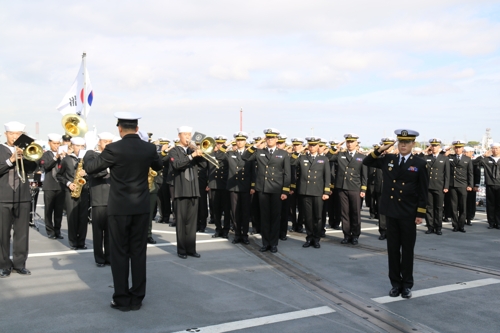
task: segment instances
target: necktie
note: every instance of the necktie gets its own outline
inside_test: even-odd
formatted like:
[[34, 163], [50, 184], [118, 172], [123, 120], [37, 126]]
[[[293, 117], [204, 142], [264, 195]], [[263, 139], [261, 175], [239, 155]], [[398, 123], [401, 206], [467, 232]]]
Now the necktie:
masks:
[[402, 157], [399, 165], [401, 167], [405, 162], [405, 157]]
[[269, 151], [271, 156], [272, 154], [273, 156], [273, 151], [275, 150], [271, 149]]

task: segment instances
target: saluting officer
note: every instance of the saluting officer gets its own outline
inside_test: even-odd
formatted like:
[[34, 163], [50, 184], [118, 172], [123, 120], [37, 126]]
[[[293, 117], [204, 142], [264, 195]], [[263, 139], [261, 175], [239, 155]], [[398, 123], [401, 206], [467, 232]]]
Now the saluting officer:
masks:
[[309, 153], [305, 154], [299, 154], [295, 151], [292, 155], [291, 164], [297, 167], [298, 174], [297, 189], [302, 205], [304, 211], [306, 232], [307, 232], [306, 241], [302, 246], [306, 248], [312, 246], [315, 248], [320, 248], [320, 240], [323, 227], [321, 222], [324, 204], [329, 197], [330, 189], [330, 177], [331, 171], [328, 157], [318, 155], [319, 144], [321, 139], [316, 137], [307, 137]]
[[[379, 240], [385, 240], [387, 237], [387, 223], [386, 216], [380, 212], [380, 205], [382, 193], [383, 183], [383, 177], [382, 170], [377, 168], [378, 171], [377, 176], [375, 179], [375, 194], [377, 203], [377, 207], [379, 224]], [[379, 147], [385, 145], [391, 145], [385, 152], [385, 154], [392, 154], [396, 151], [394, 145], [396, 141], [393, 137], [386, 137], [381, 139]]]
[[472, 225], [472, 220], [474, 219], [476, 211], [476, 206], [477, 192], [479, 191], [481, 174], [481, 170], [480, 166], [477, 161], [473, 159], [474, 155], [474, 148], [470, 147], [464, 147], [464, 154], [472, 159], [473, 163], [473, 173], [474, 185], [473, 190], [468, 192], [467, 195], [466, 218], [466, 225]]
[[286, 200], [290, 190], [290, 163], [287, 152], [276, 147], [277, 137], [280, 133], [277, 129], [269, 128], [264, 131], [267, 148], [263, 149], [256, 148], [265, 140], [260, 140], [257, 144], [247, 149], [243, 154], [243, 159], [250, 161], [255, 160], [257, 163], [257, 172], [255, 180], [255, 189], [258, 193], [259, 204], [260, 208], [262, 244], [260, 251], [263, 252], [269, 250], [273, 253], [277, 253], [277, 248], [279, 236], [281, 205], [282, 200]]
[[[296, 187], [298, 170], [295, 165], [291, 165], [291, 181], [289, 198], [290, 202], [289, 206], [292, 225], [290, 231], [301, 233], [303, 230], [302, 212], [300, 200], [298, 198], [297, 188]], [[291, 139], [292, 143], [292, 152], [299, 153], [303, 150], [304, 139], [297, 137]], [[297, 216], [297, 210], [298, 212], [298, 219]]]
[[429, 234], [435, 233], [438, 235], [442, 235], [442, 222], [444, 198], [449, 189], [450, 168], [449, 159], [445, 156], [439, 153], [441, 150], [441, 140], [437, 138], [433, 138], [429, 140], [430, 145], [427, 151], [427, 155], [424, 159], [426, 160], [429, 173], [428, 203], [427, 207], [426, 222], [428, 230], [424, 233]]
[[[332, 229], [337, 230], [341, 230], [340, 224], [341, 220], [340, 213], [340, 205], [338, 191], [335, 187], [334, 183], [337, 176], [337, 170], [333, 161], [330, 161], [331, 177], [330, 190], [330, 196], [327, 203], [328, 209], [328, 217], [329, 225]], [[337, 147], [341, 142], [337, 140], [333, 140], [329, 142], [330, 148], [333, 152], [337, 152], [338, 148]]]
[[344, 135], [347, 149], [345, 152], [336, 152], [331, 149], [327, 155], [331, 161], [335, 163], [338, 175], [335, 180], [335, 186], [338, 190], [341, 211], [342, 229], [344, 234], [344, 238], [340, 244], [346, 244], [350, 242], [354, 245], [358, 245], [358, 239], [361, 232], [361, 218], [360, 214], [361, 208], [361, 199], [364, 198], [367, 187], [367, 168], [362, 163], [365, 156], [357, 152], [358, 146], [358, 136], [350, 133]]
[[236, 244], [241, 242], [246, 245], [249, 245], [248, 234], [249, 228], [250, 192], [253, 171], [252, 162], [243, 160], [242, 156], [245, 149], [245, 144], [249, 134], [241, 131], [233, 134], [236, 144], [236, 150], [227, 151], [227, 148], [224, 144], [215, 154], [218, 160], [227, 162], [228, 167], [227, 190], [229, 190], [231, 214], [234, 227], [235, 236], [232, 243]]
[[[289, 209], [290, 205], [290, 195], [289, 193], [286, 200], [282, 200], [281, 205], [280, 222], [279, 235], [279, 239], [283, 241], [287, 241], [288, 222], [290, 213]], [[286, 151], [286, 143], [287, 135], [282, 133], [279, 134], [277, 142], [276, 147]], [[291, 184], [295, 183], [294, 182], [293, 176], [291, 171]], [[287, 150], [287, 158], [289, 159], [290, 154]], [[290, 186], [292, 192], [292, 187], [290, 184]]]
[[65, 199], [64, 194], [64, 185], [57, 181], [57, 173], [61, 165], [62, 158], [64, 158], [67, 152], [59, 152], [59, 148], [61, 144], [62, 136], [56, 133], [50, 133], [48, 136], [48, 142], [50, 149], [43, 153], [39, 163], [41, 168], [44, 172], [45, 176], [42, 189], [44, 193], [44, 221], [47, 235], [49, 239], [64, 239], [60, 232]]
[[395, 131], [398, 141], [399, 154], [383, 154], [392, 144], [384, 145], [366, 157], [362, 163], [368, 166], [380, 168], [383, 173], [383, 186], [380, 207], [380, 213], [386, 215], [387, 225], [387, 245], [389, 269], [389, 277], [392, 287], [388, 295], [395, 298], [401, 294], [403, 298], [411, 298], [411, 289], [414, 283], [413, 272], [414, 247], [416, 239], [416, 225], [421, 224], [426, 212], [428, 192], [428, 176], [426, 160], [416, 157], [411, 152], [419, 132], [407, 129], [400, 129]]
[[[208, 179], [209, 199], [211, 202], [211, 210], [213, 210], [213, 216], [216, 229], [214, 235], [211, 237], [215, 238], [217, 237], [228, 238], [228, 234], [230, 229], [229, 193], [226, 188], [227, 186], [227, 179], [228, 175], [227, 170], [227, 160], [221, 160], [219, 164], [219, 168], [215, 167], [212, 163], [209, 163], [208, 168]], [[218, 151], [227, 140], [227, 137], [223, 135], [219, 135], [214, 138], [216, 145], [214, 151]], [[222, 225], [222, 215], [224, 215], [224, 225]]]
[[448, 155], [450, 166], [450, 202], [452, 218], [453, 231], [459, 231], [465, 233], [464, 227], [466, 219], [466, 212], [467, 192], [472, 191], [473, 185], [473, 164], [471, 158], [463, 155], [463, 149], [466, 143], [462, 140], [457, 140], [452, 142], [455, 152], [455, 154]]
[[478, 163], [483, 167], [484, 171], [486, 190], [486, 209], [488, 224], [489, 224], [488, 229], [494, 229], [492, 228], [500, 229], [500, 162], [499, 164], [500, 156], [500, 143], [493, 143], [488, 151], [482, 157], [478, 158]]

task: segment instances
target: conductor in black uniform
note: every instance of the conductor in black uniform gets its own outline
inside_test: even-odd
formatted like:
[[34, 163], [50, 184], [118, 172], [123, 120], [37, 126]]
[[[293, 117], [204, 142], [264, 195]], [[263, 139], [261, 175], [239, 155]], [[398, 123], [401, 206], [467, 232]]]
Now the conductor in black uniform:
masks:
[[[111, 303], [111, 307], [122, 311], [139, 310], [146, 293], [146, 254], [150, 207], [150, 197], [148, 185], [148, 175], [150, 166], [155, 172], [161, 169], [162, 165], [154, 145], [142, 141], [137, 134], [139, 115], [127, 112], [116, 112], [115, 117], [119, 119], [117, 125], [121, 140], [107, 145], [103, 152], [99, 154], [97, 158], [83, 166], [88, 174], [97, 174], [109, 168], [110, 176], [110, 190], [107, 210], [110, 241], [110, 251], [111, 267], [115, 292]], [[132, 286], [129, 288], [129, 266], [131, 270]]]
[[42, 189], [44, 194], [44, 221], [47, 235], [49, 239], [64, 239], [60, 232], [65, 199], [64, 194], [64, 185], [57, 181], [57, 173], [61, 165], [61, 161], [65, 156], [67, 152], [59, 152], [59, 148], [61, 144], [62, 136], [56, 133], [52, 133], [48, 135], [48, 142], [50, 149], [43, 153], [39, 163], [41, 168], [44, 172], [45, 176]]
[[279, 236], [281, 205], [282, 200], [286, 200], [290, 190], [291, 172], [288, 154], [285, 150], [277, 149], [276, 144], [279, 131], [273, 128], [264, 130], [267, 148], [261, 149], [256, 148], [263, 142], [263, 138], [253, 146], [248, 148], [243, 154], [243, 159], [247, 161], [251, 161], [255, 160], [257, 164], [257, 173], [255, 179], [255, 190], [258, 194], [261, 222], [260, 228], [262, 239], [262, 246], [260, 250], [262, 252], [269, 250], [273, 253], [278, 252], [277, 248]]
[[[0, 145], [0, 252], [0, 278], [4, 278], [9, 276], [12, 270], [22, 275], [30, 275], [31, 273], [25, 266], [28, 255], [29, 233], [29, 224], [30, 204], [31, 200], [29, 182], [22, 183], [16, 171], [16, 164], [23, 163], [25, 173], [32, 173], [36, 168], [38, 163], [21, 158], [24, 152], [19, 148], [14, 146], [14, 143], [23, 133], [25, 125], [18, 122], [10, 122], [5, 124], [5, 132], [6, 142]], [[10, 259], [11, 249], [11, 230], [13, 230], [12, 255], [12, 260]]]
[[426, 160], [411, 154], [418, 132], [406, 129], [395, 130], [398, 140], [399, 154], [383, 154], [386, 150], [395, 143], [384, 145], [366, 157], [362, 163], [368, 166], [380, 168], [383, 173], [383, 186], [380, 207], [380, 213], [386, 215], [387, 227], [387, 246], [389, 269], [389, 276], [392, 286], [388, 296], [396, 297], [401, 294], [403, 298], [411, 298], [411, 289], [414, 283], [413, 274], [414, 247], [416, 239], [416, 225], [421, 224], [426, 212], [428, 192], [428, 176]]
[[312, 137], [306, 138], [308, 145], [308, 153], [302, 154], [293, 153], [291, 159], [291, 165], [295, 166], [298, 172], [296, 192], [297, 190], [305, 218], [305, 225], [307, 234], [306, 241], [302, 246], [306, 248], [312, 246], [315, 248], [320, 248], [320, 240], [323, 227], [321, 221], [322, 217], [323, 207], [329, 197], [330, 189], [330, 176], [331, 172], [329, 160], [326, 156], [320, 156], [318, 153], [320, 138]]
[[187, 126], [178, 127], [179, 144], [169, 151], [170, 163], [173, 171], [174, 205], [174, 211], [176, 219], [177, 251], [179, 257], [185, 259], [189, 256], [197, 258], [201, 257], [196, 251], [196, 237], [197, 223], [198, 201], [200, 196], [200, 192], [198, 180], [198, 166], [206, 167], [207, 162], [202, 156], [203, 153], [194, 144], [191, 140], [192, 128]]

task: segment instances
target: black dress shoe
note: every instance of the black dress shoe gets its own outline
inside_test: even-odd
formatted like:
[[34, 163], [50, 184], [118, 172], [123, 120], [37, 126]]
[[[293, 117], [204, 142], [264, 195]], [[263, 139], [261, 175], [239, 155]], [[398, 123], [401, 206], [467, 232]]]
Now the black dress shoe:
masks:
[[442, 235], [442, 231], [441, 230], [437, 230], [436, 233], [438, 235]]
[[140, 309], [142, 305], [142, 303], [140, 304], [130, 305], [130, 309], [131, 311], [135, 311], [140, 310]]
[[201, 255], [195, 252], [196, 253], [188, 254], [186, 255], [192, 257], [196, 258], [200, 258], [201, 256]]
[[76, 250], [79, 248], [75, 246], [71, 246], [70, 249], [72, 250]]
[[494, 226], [490, 225], [486, 228], [489, 229], [494, 229]]
[[472, 225], [471, 220], [467, 220], [466, 222], [466, 226], [467, 225], [471, 226]]
[[117, 305], [114, 301], [111, 301], [110, 306], [112, 308], [123, 312], [127, 312], [130, 311], [130, 307], [128, 306], [121, 306]]
[[11, 269], [3, 269], [1, 270], [0, 271], [0, 278], [4, 278], [9, 277], [11, 273]]
[[277, 246], [272, 246], [270, 250], [271, 253], [274, 253], [278, 252]]
[[345, 238], [339, 243], [343, 244], [347, 244], [351, 241], [350, 240], [349, 238]]
[[400, 288], [397, 288], [395, 287], [390, 290], [389, 295], [391, 297], [398, 297], [400, 294], [401, 293]]
[[385, 234], [381, 234], [378, 239], [381, 240], [385, 240], [386, 238], [386, 234], [384, 233]]
[[172, 227], [176, 227], [176, 223], [174, 222], [172, 223], [170, 223], [169, 226]]
[[326, 234], [324, 230], [321, 232], [320, 238], [325, 238], [326, 236]]
[[15, 272], [21, 275], [31, 275], [31, 273], [28, 269], [24, 268], [16, 269], [18, 268], [13, 268], [13, 272]]
[[358, 243], [358, 238], [354, 237], [353, 236], [352, 243], [353, 245], [357, 245]]
[[447, 218], [443, 218], [443, 222], [449, 222], [449, 219]]
[[148, 237], [147, 239], [147, 243], [152, 244], [156, 244], [157, 242], [152, 238], [154, 237]]
[[453, 232], [457, 232], [457, 228], [453, 228], [452, 231]]
[[434, 230], [432, 229], [427, 229], [429, 230], [425, 231], [425, 234], [430, 234], [434, 233]]
[[205, 228], [200, 228], [202, 229], [197, 230], [197, 232], [204, 233], [205, 232]]
[[258, 250], [261, 252], [265, 252], [269, 250], [269, 247], [265, 246], [263, 246]]
[[339, 226], [335, 226], [333, 227], [332, 228], [332, 229], [337, 230], [341, 230], [341, 227]]
[[237, 244], [241, 242], [241, 240], [240, 239], [236, 239], [236, 238], [232, 240], [232, 244]]
[[103, 263], [96, 263], [96, 266], [99, 267], [104, 267], [107, 266]]
[[58, 238], [54, 235], [52, 235], [47, 237], [50, 239], [55, 240]]
[[311, 246], [311, 242], [310, 241], [306, 241], [302, 246], [302, 247], [307, 248]]
[[279, 237], [280, 240], [285, 241], [287, 240], [287, 237], [285, 236], [283, 237]]
[[242, 241], [243, 244], [248, 245], [251, 243], [249, 241], [248, 238], [244, 238]]
[[187, 255], [185, 254], [178, 254], [178, 257], [182, 259], [187, 259]]
[[313, 245], [313, 247], [317, 249], [318, 248], [320, 248], [320, 246], [319, 242], [315, 242]]
[[76, 248], [79, 249], [86, 250], [87, 248], [87, 246], [86, 245], [82, 245], [84, 246], [80, 246]]
[[220, 236], [223, 238], [228, 239], [228, 233], [224, 233]]
[[408, 299], [412, 297], [412, 293], [410, 289], [408, 288], [404, 288], [401, 293], [401, 296], [404, 298]]
[[210, 237], [215, 238], [222, 237], [222, 235], [220, 233], [216, 232]]
[[59, 234], [60, 235], [56, 235], [56, 238], [59, 239], [64, 239], [64, 237], [63, 236]]
[[457, 230], [460, 232], [465, 233], [466, 232], [464, 228], [461, 228]]

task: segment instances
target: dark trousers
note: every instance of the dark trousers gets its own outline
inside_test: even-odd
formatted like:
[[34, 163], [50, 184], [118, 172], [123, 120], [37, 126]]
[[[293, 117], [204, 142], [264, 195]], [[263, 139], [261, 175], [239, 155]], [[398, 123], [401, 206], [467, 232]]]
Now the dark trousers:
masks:
[[486, 207], [487, 219], [490, 226], [500, 226], [500, 186], [496, 185], [486, 185]]
[[174, 190], [174, 186], [172, 185], [168, 185], [168, 187], [170, 195], [172, 211], [173, 222], [176, 223], [175, 210]]
[[287, 236], [288, 227], [289, 209], [290, 203], [289, 198], [287, 195], [287, 199], [281, 201], [280, 225], [279, 230], [279, 238], [283, 238]]
[[340, 226], [341, 217], [340, 219], [340, 209], [339, 190], [337, 189], [333, 189], [328, 201], [327, 206], [328, 204], [328, 209], [329, 223], [330, 227], [334, 228], [336, 228]]
[[324, 202], [321, 196], [311, 196], [301, 195], [302, 206], [304, 210], [305, 222], [305, 227], [307, 235], [305, 240], [315, 243], [319, 243], [322, 231], [321, 217], [323, 212]]
[[35, 213], [36, 215], [36, 210], [40, 188], [38, 187], [33, 189], [32, 190], [32, 196], [33, 200], [30, 206], [30, 210], [29, 221], [32, 222], [34, 221]]
[[428, 189], [428, 201], [426, 213], [426, 220], [427, 228], [431, 230], [441, 230], [442, 228], [443, 207], [445, 194], [442, 190], [434, 190]]
[[250, 212], [252, 223], [252, 229], [253, 233], [260, 233], [261, 223], [260, 224], [261, 219], [260, 214], [260, 208], [259, 201], [258, 197], [260, 193], [256, 192], [255, 193], [251, 195], [251, 214]]
[[473, 191], [471, 191], [467, 193], [467, 197], [466, 214], [466, 219], [470, 221], [474, 219], [476, 211], [476, 206], [477, 192]]
[[181, 198], [175, 198], [174, 201], [175, 213], [177, 221], [176, 227], [177, 245], [177, 254], [192, 254], [196, 253], [196, 233], [197, 223], [198, 197], [183, 197]]
[[[25, 268], [25, 264], [28, 256], [29, 234], [29, 224], [30, 202], [12, 203], [6, 203], [0, 202], [0, 246], [1, 250], [0, 263], [0, 269], [7, 269], [14, 268], [18, 269]], [[13, 251], [12, 255], [14, 259], [10, 260], [10, 248], [11, 230], [13, 230], [13, 241], [12, 245]]]
[[158, 196], [158, 205], [160, 213], [161, 218], [166, 222], [170, 221], [169, 220], [172, 209], [171, 206], [171, 201], [170, 196], [169, 185], [165, 183], [164, 183], [159, 187]]
[[414, 248], [416, 240], [416, 228], [415, 219], [398, 219], [386, 216], [387, 226], [387, 244], [389, 271], [389, 277], [392, 287], [397, 288], [412, 288], [414, 283], [413, 273]]
[[200, 188], [200, 196], [198, 204], [197, 226], [197, 230], [204, 229], [207, 227], [208, 209], [208, 193], [205, 188]]
[[321, 229], [323, 232], [327, 230], [325, 230], [327, 217], [328, 209], [327, 205], [323, 205], [321, 216]]
[[277, 246], [279, 237], [280, 217], [282, 200], [281, 199], [281, 193], [266, 193], [260, 192], [258, 196], [260, 208], [261, 224], [261, 230], [262, 242], [264, 247]]
[[445, 218], [452, 218], [452, 212], [451, 195], [451, 191], [449, 188], [449, 191], [445, 194], [444, 203], [443, 214]]
[[293, 194], [289, 194], [288, 199], [289, 197], [289, 214], [290, 220], [292, 223], [292, 229], [290, 230], [294, 230], [295, 227], [297, 222], [297, 208], [299, 200], [297, 199], [298, 195], [299, 194], [294, 193]]
[[150, 209], [148, 225], [148, 237], [152, 237], [152, 221], [156, 214], [156, 209], [158, 195], [158, 191], [156, 189], [152, 191], [150, 191]]
[[[137, 215], [110, 215], [108, 220], [109, 224], [110, 249], [111, 269], [113, 278], [114, 288], [113, 300], [117, 305], [122, 306], [137, 305], [141, 303], [145, 296], [146, 288], [146, 260], [147, 236], [149, 213]], [[132, 286], [129, 288], [129, 268], [130, 268], [132, 279]]]
[[87, 190], [82, 190], [81, 196], [77, 199], [71, 197], [71, 192], [69, 189], [65, 191], [65, 206], [67, 215], [68, 231], [68, 239], [70, 247], [84, 247], [87, 231], [88, 217], [89, 199]]
[[341, 209], [342, 228], [344, 235], [344, 237], [348, 238], [353, 237], [358, 238], [361, 232], [361, 218], [360, 214], [361, 204], [360, 191], [355, 191], [339, 189], [339, 198]]
[[232, 222], [234, 222], [234, 226], [235, 238], [237, 240], [244, 239], [248, 239], [249, 221], [249, 215], [250, 203], [251, 197], [249, 192], [229, 192], [230, 197]]
[[93, 247], [95, 262], [101, 264], [110, 263], [110, 255], [109, 238], [108, 223], [107, 206], [92, 206], [92, 227], [93, 243]]
[[[228, 234], [230, 227], [230, 223], [229, 192], [224, 189], [210, 189], [209, 193], [212, 203], [213, 215], [214, 221], [216, 228], [215, 232], [221, 234]], [[222, 227], [222, 214], [224, 214], [224, 224]]]
[[44, 190], [44, 220], [47, 236], [56, 236], [60, 235], [61, 225], [65, 199], [64, 190]]
[[467, 192], [466, 187], [452, 187], [449, 189], [450, 193], [451, 204], [452, 224], [455, 229], [460, 229], [464, 228], [466, 217], [466, 208]]
[[377, 205], [376, 212], [379, 222], [379, 233], [382, 235], [386, 234], [387, 226], [386, 216], [382, 214], [379, 213], [380, 209], [380, 204], [381, 192], [375, 191], [373, 193], [374, 200], [376, 205]]

